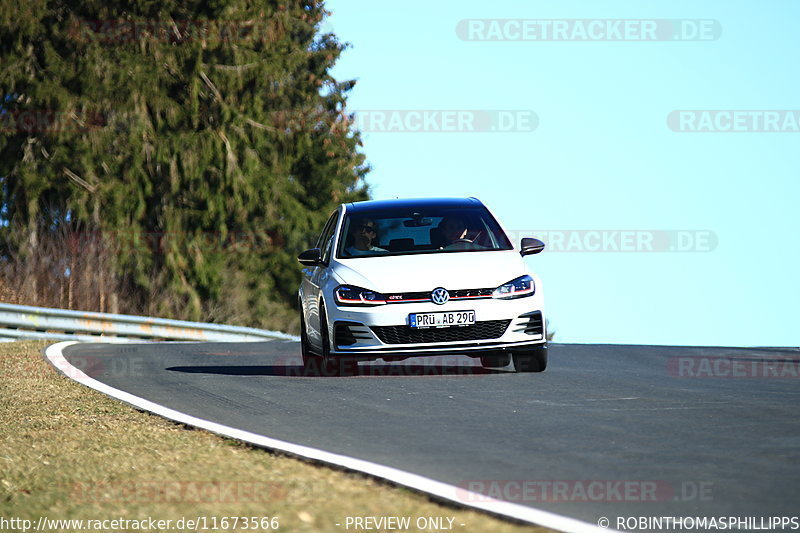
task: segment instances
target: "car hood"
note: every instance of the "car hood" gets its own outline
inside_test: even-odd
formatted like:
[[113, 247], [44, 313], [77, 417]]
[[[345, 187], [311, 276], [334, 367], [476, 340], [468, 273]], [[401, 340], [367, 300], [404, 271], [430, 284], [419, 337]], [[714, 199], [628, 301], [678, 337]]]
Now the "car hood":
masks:
[[353, 285], [384, 293], [426, 291], [439, 287], [443, 287], [449, 290], [496, 287], [529, 272], [518, 252], [511, 250], [509, 251], [441, 253], [347, 259], [333, 262], [333, 272], [341, 283]]

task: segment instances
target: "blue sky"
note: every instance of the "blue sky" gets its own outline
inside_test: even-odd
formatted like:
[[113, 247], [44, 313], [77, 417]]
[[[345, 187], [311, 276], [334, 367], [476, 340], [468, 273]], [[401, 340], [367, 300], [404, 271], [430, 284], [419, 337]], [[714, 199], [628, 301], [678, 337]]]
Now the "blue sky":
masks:
[[[688, 2], [588, 1], [408, 2], [396, 5], [356, 0], [328, 0], [327, 7], [334, 13], [323, 26], [351, 44], [333, 71], [337, 79], [359, 79], [349, 99], [350, 110], [514, 110], [534, 112], [539, 124], [533, 131], [491, 132], [447, 132], [365, 131], [363, 149], [374, 169], [368, 178], [375, 198], [430, 196], [475, 196], [484, 201], [510, 230], [568, 235], [570, 230], [591, 230], [612, 239], [614, 229], [653, 235], [650, 231], [699, 230], [716, 244], [687, 252], [548, 251], [525, 260], [543, 278], [549, 319], [558, 341], [685, 345], [799, 346], [800, 237], [800, 132], [676, 132], [668, 127], [667, 117], [674, 110], [799, 110], [798, 70], [800, 4], [791, 1], [753, 2], [725, 1]], [[460, 39], [455, 28], [463, 19], [699, 19], [716, 21], [722, 29], [718, 39], [699, 41], [618, 42], [468, 41]]]

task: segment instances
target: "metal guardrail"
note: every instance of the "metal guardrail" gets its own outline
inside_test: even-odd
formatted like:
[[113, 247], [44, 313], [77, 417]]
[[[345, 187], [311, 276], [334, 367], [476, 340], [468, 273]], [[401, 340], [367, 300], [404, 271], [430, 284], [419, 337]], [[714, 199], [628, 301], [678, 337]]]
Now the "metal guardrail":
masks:
[[132, 342], [154, 340], [187, 341], [249, 342], [280, 339], [285, 340], [297, 340], [295, 336], [280, 332], [243, 327], [138, 316], [77, 311], [0, 303], [0, 341], [27, 339], [75, 340], [85, 342]]

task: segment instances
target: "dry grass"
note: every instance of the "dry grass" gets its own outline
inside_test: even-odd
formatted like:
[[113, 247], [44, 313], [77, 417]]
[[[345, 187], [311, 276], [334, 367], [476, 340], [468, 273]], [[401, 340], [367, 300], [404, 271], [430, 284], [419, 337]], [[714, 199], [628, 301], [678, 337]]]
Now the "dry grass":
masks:
[[278, 516], [281, 531], [344, 531], [345, 516], [419, 516], [455, 517], [454, 530], [469, 532], [513, 532], [546, 530], [509, 523], [477, 512], [440, 505], [419, 494], [359, 475], [316, 465], [251, 447], [198, 430], [191, 430], [158, 417], [146, 414], [80, 385], [58, 374], [40, 357], [44, 342], [0, 343], [0, 517], [68, 519], [156, 518], [177, 520], [182, 517]]
[[139, 287], [129, 278], [121, 274], [120, 261], [132, 255], [140, 247], [149, 248], [151, 253], [161, 254], [161, 238], [181, 239], [181, 235], [164, 233], [104, 232], [93, 230], [82, 224], [61, 225], [54, 229], [48, 228], [35, 233], [36, 248], [12, 249], [3, 241], [12, 235], [26, 234], [26, 230], [16, 227], [0, 231], [0, 302], [14, 304], [95, 312], [118, 313], [246, 326], [299, 334], [299, 314], [293, 307], [294, 295], [290, 303], [269, 300], [265, 295], [261, 301], [253, 302], [253, 290], [244, 273], [232, 267], [226, 267], [220, 292], [224, 297], [206, 296], [193, 314], [185, 298], [165, 282], [165, 272], [154, 269], [150, 274], [150, 288]]

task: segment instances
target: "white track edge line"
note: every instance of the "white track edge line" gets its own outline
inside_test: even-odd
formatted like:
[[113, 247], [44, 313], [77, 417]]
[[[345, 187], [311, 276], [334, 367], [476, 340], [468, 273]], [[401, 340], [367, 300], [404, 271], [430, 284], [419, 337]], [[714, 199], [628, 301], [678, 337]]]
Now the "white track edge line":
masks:
[[593, 524], [547, 511], [495, 499], [416, 474], [391, 467], [307, 446], [292, 443], [234, 428], [186, 414], [112, 387], [90, 377], [76, 367], [72, 366], [63, 355], [63, 348], [80, 343], [73, 341], [64, 341], [48, 346], [44, 352], [45, 358], [61, 373], [79, 383], [116, 399], [174, 421], [201, 428], [220, 435], [239, 440], [265, 448], [278, 450], [294, 455], [328, 463], [388, 480], [398, 484], [431, 494], [459, 505], [483, 510], [541, 526], [572, 533], [596, 533], [614, 531]]

